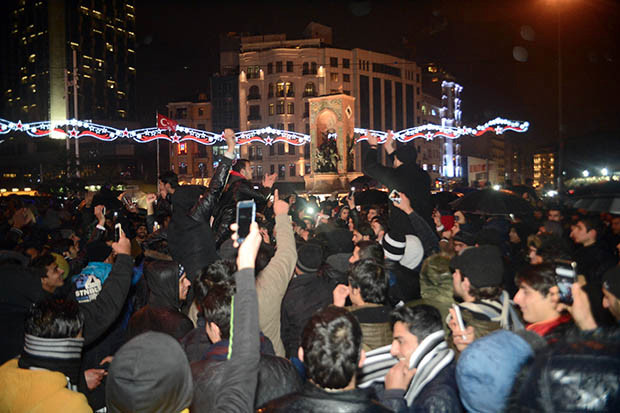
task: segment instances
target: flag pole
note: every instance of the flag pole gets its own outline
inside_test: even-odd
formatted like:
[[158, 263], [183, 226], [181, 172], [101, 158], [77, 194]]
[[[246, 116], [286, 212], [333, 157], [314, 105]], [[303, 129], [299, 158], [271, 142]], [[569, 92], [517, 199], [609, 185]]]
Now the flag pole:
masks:
[[[160, 174], [160, 154], [159, 139], [156, 139], [156, 154], [157, 158], [156, 163], [157, 172], [156, 177], [156, 189], [158, 186], [158, 182]], [[157, 111], [156, 114], [156, 127], [159, 127], [158, 122]]]

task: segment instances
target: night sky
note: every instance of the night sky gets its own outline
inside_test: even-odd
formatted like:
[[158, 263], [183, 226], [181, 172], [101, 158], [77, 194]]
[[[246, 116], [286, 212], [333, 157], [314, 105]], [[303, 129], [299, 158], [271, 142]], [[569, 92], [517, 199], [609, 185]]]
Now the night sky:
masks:
[[[474, 125], [497, 116], [531, 121], [531, 131], [526, 137], [513, 135], [509, 138], [523, 140], [527, 145], [540, 146], [557, 139], [558, 78], [557, 51], [558, 8], [561, 8], [564, 108], [564, 130], [570, 146], [571, 139], [618, 133], [619, 105], [617, 100], [620, 89], [619, 75], [620, 3], [605, 0], [508, 0], [374, 1], [205, 2], [137, 1], [139, 101], [140, 119], [151, 119], [156, 106], [162, 110], [166, 102], [190, 98], [200, 91], [207, 91], [209, 75], [218, 70], [218, 37], [220, 33], [232, 32], [255, 34], [286, 33], [289, 38], [299, 38], [307, 23], [313, 21], [333, 27], [334, 47], [351, 48], [356, 47], [393, 54], [419, 61], [436, 61], [452, 73], [463, 86], [463, 115], [466, 124]], [[523, 47], [527, 53], [527, 61], [519, 62], [513, 56], [514, 47]]]

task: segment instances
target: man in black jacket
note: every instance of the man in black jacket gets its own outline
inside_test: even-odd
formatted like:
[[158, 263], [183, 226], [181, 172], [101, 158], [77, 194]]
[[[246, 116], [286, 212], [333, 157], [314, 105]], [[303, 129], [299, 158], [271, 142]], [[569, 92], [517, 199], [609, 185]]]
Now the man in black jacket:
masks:
[[230, 226], [234, 221], [237, 202], [247, 200], [254, 200], [257, 205], [258, 211], [262, 212], [267, 200], [270, 191], [277, 177], [276, 173], [265, 175], [262, 181], [262, 187], [260, 190], [254, 189], [253, 178], [253, 170], [250, 161], [246, 159], [237, 159], [234, 164], [225, 190], [222, 194], [218, 207], [213, 215], [215, 218], [213, 224], [213, 228], [215, 232], [217, 248], [219, 248], [223, 242], [230, 238], [231, 233]]
[[[191, 282], [193, 281], [198, 271], [218, 259], [214, 238], [209, 223], [211, 215], [225, 185], [234, 156], [235, 144], [234, 132], [230, 129], [225, 129], [224, 136], [228, 147], [215, 172], [207, 192], [203, 186], [195, 185], [187, 185], [179, 186], [177, 176], [171, 171], [161, 174], [159, 182], [159, 193], [170, 204], [172, 216], [168, 229], [168, 243], [173, 259], [184, 266]], [[189, 216], [190, 211], [196, 206], [199, 199], [200, 209], [199, 215], [205, 219], [196, 220]]]
[[272, 412], [306, 411], [311, 412], [386, 412], [391, 411], [372, 399], [371, 394], [364, 390], [356, 388], [356, 370], [363, 365], [365, 355], [361, 349], [362, 333], [359, 323], [351, 313], [340, 307], [328, 306], [313, 315], [303, 330], [298, 356], [303, 362], [309, 379], [301, 391], [277, 399], [265, 405], [261, 411]]
[[[377, 137], [369, 133], [368, 138], [368, 143], [370, 147], [365, 156], [363, 168], [364, 173], [379, 182], [390, 190], [395, 190], [406, 195], [411, 202], [413, 209], [433, 228], [432, 213], [432, 204], [430, 196], [430, 178], [427, 172], [416, 164], [417, 154], [415, 147], [411, 144], [404, 145], [397, 148], [390, 132], [384, 145], [387, 156], [394, 156], [393, 168], [381, 165], [377, 160], [377, 152], [378, 144]], [[390, 205], [390, 228], [401, 228], [406, 229], [405, 233], [413, 233], [409, 219], [401, 210]]]

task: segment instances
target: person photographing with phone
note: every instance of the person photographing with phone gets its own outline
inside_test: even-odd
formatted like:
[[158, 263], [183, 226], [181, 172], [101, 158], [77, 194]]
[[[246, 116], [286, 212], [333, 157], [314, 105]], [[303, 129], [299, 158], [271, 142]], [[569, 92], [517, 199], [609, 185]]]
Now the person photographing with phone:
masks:
[[544, 264], [529, 266], [518, 274], [515, 280], [518, 290], [513, 300], [520, 307], [524, 320], [527, 324], [526, 329], [534, 332], [543, 337], [549, 342], [553, 342], [563, 337], [574, 324], [571, 315], [564, 311], [564, 305], [572, 305], [571, 284], [575, 281], [574, 270], [572, 280], [567, 280], [569, 275], [568, 267], [561, 264], [544, 263]]

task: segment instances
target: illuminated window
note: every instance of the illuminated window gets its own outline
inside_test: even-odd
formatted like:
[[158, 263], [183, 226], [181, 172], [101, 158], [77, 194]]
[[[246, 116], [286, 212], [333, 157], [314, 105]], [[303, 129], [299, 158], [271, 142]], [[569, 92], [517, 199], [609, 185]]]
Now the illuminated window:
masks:
[[330, 80], [334, 82], [338, 82], [338, 73], [330, 73]]
[[292, 102], [288, 102], [287, 105], [287, 113], [290, 114], [294, 114], [294, 103]]
[[274, 115], [275, 113], [275, 105], [272, 103], [270, 103], [268, 107], [268, 114], [270, 115]]
[[303, 96], [305, 97], [316, 96], [316, 88], [314, 82], [307, 82], [304, 88], [304, 92]]
[[30, 63], [34, 63], [36, 60], [36, 54], [31, 54], [28, 59]]

